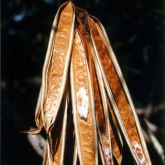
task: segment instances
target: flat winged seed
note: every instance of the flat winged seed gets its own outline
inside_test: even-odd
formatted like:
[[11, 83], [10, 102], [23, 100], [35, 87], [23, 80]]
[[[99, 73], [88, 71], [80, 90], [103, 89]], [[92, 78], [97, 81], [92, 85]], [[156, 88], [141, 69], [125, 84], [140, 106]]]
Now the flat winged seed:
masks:
[[[130, 107], [130, 103], [128, 101], [127, 95], [126, 95], [122, 85], [123, 77], [120, 80], [118, 76], [122, 77], [117, 72], [114, 64], [112, 60], [107, 47], [106, 40], [101, 32], [99, 25], [94, 22], [92, 18], [89, 18], [88, 21], [90, 29], [90, 31], [92, 35], [93, 42], [95, 46], [95, 50], [97, 55], [97, 59], [99, 63], [100, 68], [102, 69], [102, 73], [104, 78], [104, 82], [106, 87], [107, 93], [110, 99], [112, 105], [114, 109], [114, 113], [120, 125], [122, 131], [124, 135], [136, 163], [140, 165], [146, 165], [151, 164], [150, 161], [144, 141], [142, 134], [139, 134], [139, 128], [138, 131], [139, 125], [139, 124], [136, 119], [135, 114], [135, 113], [131, 112], [134, 110]], [[138, 150], [137, 148], [138, 145]]]
[[76, 140], [78, 152], [79, 160], [81, 165], [97, 165], [98, 158], [97, 157], [97, 146], [96, 127], [95, 118], [92, 94], [90, 77], [84, 48], [80, 35], [76, 29], [74, 40], [72, 53], [71, 68], [71, 86], [72, 104], [74, 121]]
[[47, 131], [48, 131], [51, 126], [54, 122], [57, 115], [57, 113], [59, 109], [63, 95], [68, 71], [69, 63], [71, 52], [73, 36], [74, 22], [74, 9], [71, 2], [69, 2], [64, 8], [61, 12], [60, 15], [56, 29], [52, 29], [56, 31], [53, 37], [52, 42], [50, 48], [47, 48], [52, 50], [48, 50], [49, 54], [46, 56], [51, 56], [46, 59], [47, 63], [44, 68], [43, 73], [44, 88], [43, 109], [44, 126]]

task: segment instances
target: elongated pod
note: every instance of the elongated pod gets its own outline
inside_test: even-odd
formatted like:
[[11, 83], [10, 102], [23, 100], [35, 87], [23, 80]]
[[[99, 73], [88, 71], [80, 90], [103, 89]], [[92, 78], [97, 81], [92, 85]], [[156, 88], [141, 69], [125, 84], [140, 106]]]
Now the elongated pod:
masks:
[[[93, 77], [95, 85], [96, 87], [96, 82], [99, 86], [99, 88], [101, 95], [101, 102], [99, 102], [103, 104], [102, 109], [102, 110], [104, 113], [105, 117], [105, 121], [104, 125], [105, 129], [103, 132], [99, 131], [100, 145], [101, 150], [100, 148], [101, 151], [102, 149], [102, 154], [101, 156], [103, 161], [104, 159], [104, 164], [107, 165], [111, 164], [111, 165], [115, 164], [113, 162], [112, 155], [112, 151], [110, 130], [110, 124], [108, 112], [108, 108], [107, 104], [106, 95], [103, 83], [102, 78], [100, 74], [99, 69], [98, 67], [95, 67], [96, 73], [95, 73], [94, 69], [93, 72], [95, 76]], [[96, 76], [97, 73], [97, 78]]]
[[[95, 58], [95, 68], [98, 82], [100, 91], [101, 91], [101, 96], [103, 105], [103, 109], [105, 116], [105, 132], [101, 132], [101, 134], [100, 138], [102, 139], [101, 148], [103, 151], [103, 155], [106, 162], [105, 164], [113, 164], [112, 154], [112, 152], [118, 163], [119, 164], [121, 164], [122, 156], [121, 152], [121, 148], [119, 147], [117, 142], [115, 138], [114, 139], [114, 135], [110, 122], [108, 108], [109, 108], [108, 103], [108, 101], [106, 97], [106, 94], [103, 81], [102, 78], [101, 72], [100, 70], [97, 62]], [[95, 83], [96, 85], [96, 82]]]
[[71, 85], [72, 105], [74, 122], [76, 139], [77, 146], [80, 164], [83, 165], [96, 165], [98, 164], [97, 151], [97, 145], [96, 126], [95, 119], [94, 106], [92, 92], [91, 83], [87, 62], [84, 47], [79, 33], [76, 29], [74, 39], [72, 55], [71, 66]]
[[108, 106], [109, 114], [108, 114], [110, 117], [110, 121], [111, 125], [110, 129], [110, 133], [112, 148], [113, 155], [115, 158], [118, 164], [119, 165], [123, 164], [122, 163], [123, 156], [122, 153], [123, 143], [123, 139], [121, 137], [121, 133], [117, 122], [111, 107], [108, 101], [106, 102], [108, 102]]
[[[100, 152], [103, 164], [113, 164], [112, 154], [113, 152], [114, 156], [119, 164], [121, 164], [122, 157], [121, 152], [121, 150], [117, 143], [112, 130], [109, 119], [109, 115], [108, 111], [109, 105], [107, 100], [106, 93], [102, 77], [101, 72], [97, 63], [94, 50], [90, 36], [82, 22], [80, 18], [79, 20], [79, 24], [80, 23], [79, 27], [79, 31], [83, 34], [83, 42], [87, 50], [86, 51], [90, 75], [94, 93], [95, 107], [97, 126], [97, 131], [99, 136], [98, 140]], [[113, 141], [110, 140], [112, 139]]]
[[[94, 94], [95, 107], [97, 128], [99, 137], [98, 139], [100, 152], [103, 164], [107, 165], [111, 164], [113, 165], [112, 152], [111, 144], [110, 139], [110, 126], [108, 112], [107, 114], [108, 110], [106, 99], [106, 96], [104, 87], [101, 75], [99, 75], [98, 68], [94, 66], [93, 60], [94, 52], [91, 41], [88, 34], [86, 34], [86, 36], [84, 40], [84, 42], [86, 42], [88, 50], [88, 63], [92, 85], [93, 86]], [[97, 76], [96, 74], [97, 72]]]
[[58, 11], [53, 24], [53, 28], [51, 34], [45, 61], [43, 70], [42, 79], [42, 88], [41, 106], [43, 114], [43, 124], [47, 132], [54, 122], [56, 118], [62, 99], [66, 82], [68, 71], [69, 64], [71, 53], [73, 37], [75, 14], [74, 8], [71, 2], [67, 3], [66, 3], [60, 7]]
[[99, 65], [102, 72], [103, 77], [108, 96], [114, 111], [114, 113], [119, 123], [121, 129], [128, 145], [136, 163], [140, 165], [144, 165], [151, 164], [146, 147], [144, 141], [142, 134], [138, 132], [140, 132], [140, 126], [138, 121], [137, 120], [137, 115], [135, 118], [135, 113], [131, 106], [130, 105], [129, 100], [127, 97], [125, 89], [122, 84], [124, 79], [121, 74], [122, 73], [118, 74], [116, 67], [113, 62], [109, 53], [107, 46], [108, 45], [107, 40], [103, 35], [105, 33], [101, 33], [102, 29], [100, 29], [100, 25], [95, 22], [94, 22], [92, 18], [88, 18], [92, 38], [95, 49], [96, 54]]
[[51, 140], [51, 136], [50, 132], [47, 136], [45, 147], [45, 150], [43, 160], [42, 165], [54, 165], [53, 160], [51, 147], [52, 145]]
[[75, 142], [74, 148], [73, 161], [73, 165], [77, 165], [78, 159], [77, 146], [76, 140]]
[[[98, 27], [98, 29], [100, 32], [100, 33], [104, 39], [107, 49], [108, 52], [113, 64], [119, 79], [122, 90], [123, 89], [125, 96], [126, 99], [129, 105], [136, 124], [137, 132], [138, 130], [140, 140], [144, 150], [148, 165], [149, 164], [151, 164], [150, 158], [148, 152], [144, 138], [141, 129], [142, 131], [138, 117], [136, 113], [134, 105], [129, 91], [123, 76], [122, 72], [118, 63], [115, 55], [113, 51], [107, 35], [105, 30], [103, 26], [100, 21], [96, 18], [94, 18], [95, 21]], [[135, 145], [134, 150], [140, 149], [139, 148], [139, 146], [134, 143]]]
[[[90, 36], [87, 31], [80, 18], [77, 18], [79, 22], [79, 31], [81, 32], [84, 45], [85, 45], [87, 58], [89, 69], [92, 84], [94, 92], [95, 107], [97, 126], [97, 131], [99, 136], [98, 140], [100, 152], [103, 164], [113, 164], [112, 155], [112, 151], [118, 163], [121, 164], [122, 155], [119, 147], [114, 136], [112, 129], [110, 125], [108, 109], [108, 105], [109, 105], [107, 101], [106, 94], [103, 81], [102, 76], [95, 57], [94, 53], [94, 49], [91, 41]], [[114, 150], [112, 150], [111, 145], [112, 144]], [[95, 68], [94, 66], [95, 63]], [[112, 139], [113, 141], [110, 140]]]
[[65, 149], [66, 133], [67, 117], [68, 105], [69, 99], [68, 95], [64, 97], [63, 101], [63, 105], [60, 109], [60, 111], [57, 117], [57, 120], [54, 127], [53, 127], [51, 132], [49, 136], [50, 136], [49, 142], [47, 148], [50, 148], [49, 150], [47, 149], [47, 155], [45, 157], [44, 163], [42, 164], [47, 165], [51, 164], [49, 163], [51, 162], [49, 157], [51, 157], [53, 164], [54, 165], [58, 164], [59, 165], [63, 165], [64, 163], [64, 153]]
[[[65, 147], [66, 134], [67, 119], [68, 103], [69, 99], [68, 101], [68, 97], [67, 96], [66, 101], [64, 104], [65, 105], [64, 109], [64, 113], [62, 125], [61, 135], [60, 137], [56, 137], [59, 138], [56, 140], [59, 140], [59, 143], [54, 143], [52, 144], [56, 146], [53, 146], [54, 149], [53, 150], [54, 164], [63, 165], [64, 163], [64, 152], [66, 145]], [[57, 125], [56, 123], [57, 128], [59, 125], [59, 121]], [[56, 130], [54, 133], [57, 134]]]

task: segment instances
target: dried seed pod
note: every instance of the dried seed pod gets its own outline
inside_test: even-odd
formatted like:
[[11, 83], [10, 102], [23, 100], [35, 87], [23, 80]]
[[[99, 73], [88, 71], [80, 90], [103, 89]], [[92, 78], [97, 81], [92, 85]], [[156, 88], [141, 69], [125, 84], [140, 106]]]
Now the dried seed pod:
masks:
[[[99, 142], [98, 140], [100, 152], [103, 164], [113, 164], [112, 153], [113, 151], [114, 156], [119, 164], [121, 164], [122, 157], [121, 152], [121, 148], [119, 147], [115, 137], [112, 130], [109, 119], [108, 106], [109, 105], [107, 101], [106, 94], [100, 70], [99, 69], [96, 59], [95, 60], [94, 50], [90, 37], [87, 31], [80, 18], [77, 15], [77, 19], [79, 23], [79, 31], [81, 32], [83, 41], [84, 44], [86, 49], [86, 53], [89, 69], [91, 79], [94, 92], [95, 107], [97, 126], [97, 130], [99, 137], [98, 136]], [[115, 127], [118, 128], [116, 125], [116, 120], [115, 123]], [[95, 68], [93, 63], [93, 62], [95, 63]], [[113, 149], [111, 146], [112, 143]]]
[[110, 132], [110, 124], [108, 112], [108, 108], [107, 104], [106, 95], [103, 82], [102, 79], [102, 77], [100, 71], [98, 67], [95, 67], [96, 71], [96, 72], [94, 75], [93, 79], [96, 79], [96, 73], [97, 73], [97, 81], [99, 82], [95, 82], [95, 84], [98, 83], [101, 95], [101, 100], [103, 105], [102, 107], [102, 111], [104, 111], [105, 119], [104, 125], [105, 129], [103, 132], [99, 131], [98, 130], [100, 141], [100, 148], [102, 149], [99, 149], [103, 151], [101, 153], [102, 160], [104, 163], [106, 165], [113, 164], [111, 165], [115, 164], [113, 163], [112, 154], [111, 137]]
[[48, 133], [48, 131], [54, 122], [56, 118], [62, 99], [65, 87], [69, 64], [71, 53], [73, 37], [74, 23], [75, 16], [74, 11], [74, 7], [70, 1], [69, 3], [62, 5], [58, 11], [53, 25], [53, 29], [50, 38], [50, 40], [45, 61], [43, 70], [42, 89], [43, 87], [42, 93], [41, 106], [43, 114], [43, 123], [46, 130]]
[[114, 156], [118, 164], [119, 165], [121, 165], [123, 156], [122, 155], [122, 150], [123, 142], [121, 137], [120, 130], [117, 123], [116, 119], [112, 111], [112, 109], [108, 101], [107, 100], [108, 104], [108, 107], [111, 124], [110, 130], [110, 134], [112, 147], [113, 156]]
[[73, 160], [73, 165], [77, 165], [78, 161], [78, 157], [77, 148], [76, 140], [75, 143], [74, 149]]
[[76, 29], [75, 33], [73, 47], [72, 53], [71, 68], [71, 87], [72, 103], [75, 131], [77, 147], [78, 151], [79, 159], [81, 165], [96, 165], [98, 164], [97, 151], [97, 141], [96, 130], [95, 115], [94, 110], [93, 97], [89, 72], [84, 48], [81, 37], [78, 31]]
[[[88, 64], [94, 92], [95, 108], [98, 134], [99, 135], [98, 140], [99, 138], [99, 147], [103, 164], [108, 165], [108, 164], [112, 164], [113, 165], [112, 152], [111, 144], [110, 139], [110, 125], [108, 113], [108, 109], [106, 99], [106, 95], [102, 79], [101, 75], [97, 67], [95, 69], [93, 62], [94, 52], [91, 41], [87, 33], [86, 38], [86, 42], [88, 49]], [[97, 72], [97, 76], [96, 74]]]
[[[105, 117], [105, 124], [104, 122], [105, 128], [106, 128], [104, 132], [101, 132], [102, 144], [102, 150], [104, 151], [104, 155], [108, 155], [108, 153], [111, 154], [107, 157], [111, 158], [111, 163], [109, 164], [113, 164], [112, 159], [112, 154], [113, 152], [114, 156], [117, 160], [120, 165], [122, 157], [121, 152], [121, 150], [117, 143], [115, 137], [114, 139], [114, 134], [111, 127], [111, 123], [110, 122], [108, 109], [109, 109], [108, 105], [108, 101], [106, 97], [106, 93], [104, 88], [104, 84], [103, 82], [101, 73], [98, 65], [96, 59], [95, 61], [95, 69], [97, 74], [97, 78], [99, 86], [99, 88], [101, 92], [102, 100], [101, 98], [103, 105], [103, 109]], [[118, 127], [116, 126], [114, 127], [118, 129]], [[96, 75], [92, 78], [94, 79], [96, 78], [94, 78]], [[105, 147], [108, 145], [109, 145], [109, 147]], [[94, 82], [95, 84], [97, 83], [95, 82]], [[105, 163], [108, 164], [110, 163]], [[113, 142], [112, 140], [113, 138]], [[113, 150], [115, 149], [115, 151]], [[116, 153], [117, 151], [117, 155]], [[115, 148], [114, 147], [115, 145]]]
[[92, 38], [93, 43], [95, 46], [95, 50], [100, 69], [101, 69], [104, 81], [108, 96], [114, 111], [114, 113], [118, 121], [127, 143], [134, 158], [137, 164], [142, 165], [147, 164], [151, 164], [150, 161], [144, 141], [142, 134], [140, 132], [140, 126], [134, 111], [130, 105], [129, 100], [127, 96], [127, 91], [122, 87], [127, 85], [125, 83], [123, 86], [123, 81], [124, 79], [120, 71], [120, 73], [116, 71], [119, 67], [116, 70], [116, 66], [112, 60], [108, 50], [107, 43], [108, 45], [107, 40], [104, 36], [100, 27], [91, 17], [88, 17], [88, 21]]
[[[52, 129], [52, 130], [49, 134], [48, 139], [49, 137], [49, 141], [46, 152], [45, 159], [43, 162], [44, 165], [48, 165], [51, 161], [48, 160], [51, 159], [53, 163], [54, 164], [63, 165], [64, 163], [64, 153], [65, 149], [66, 133], [67, 117], [68, 105], [69, 99], [68, 95], [64, 97], [63, 105], [60, 109], [60, 111], [57, 117], [57, 119], [55, 125]], [[48, 147], [50, 148], [48, 152]], [[50, 157], [52, 158], [49, 158]]]
[[[75, 145], [76, 147], [75, 140], [75, 136], [74, 129], [73, 118], [72, 111], [71, 98], [69, 94], [69, 102], [68, 109], [67, 120], [66, 135], [65, 148], [64, 159], [64, 163], [62, 164], [74, 164], [73, 161], [74, 163], [74, 159]], [[68, 90], [70, 91], [69, 87]], [[69, 86], [70, 88], [70, 85]]]
[[49, 133], [46, 140], [45, 152], [44, 155], [42, 165], [53, 165], [53, 160], [51, 148], [52, 144], [51, 143], [51, 137], [50, 133]]
[[[51, 147], [53, 147], [53, 152], [54, 164], [63, 165], [64, 161], [64, 152], [66, 145], [65, 147], [66, 133], [67, 118], [68, 104], [68, 97], [66, 100], [64, 111], [64, 113], [62, 125], [61, 135], [59, 138], [57, 135], [56, 139], [51, 138], [54, 140], [57, 140], [55, 141], [54, 141], [53, 145], [56, 145]], [[57, 125], [56, 123], [56, 127], [58, 127], [57, 129], [59, 129], [59, 128], [59, 124], [60, 120]], [[55, 136], [57, 133], [57, 132], [55, 129], [54, 132]]]
[[[92, 45], [89, 34], [87, 32], [85, 26], [84, 28], [82, 24], [79, 27], [79, 31], [80, 31], [82, 35], [82, 39], [85, 47], [86, 47], [86, 54], [88, 65], [90, 75], [91, 79], [94, 96], [95, 106], [96, 117], [98, 125], [100, 131], [103, 132], [105, 131], [105, 114], [103, 108], [101, 97], [101, 90], [99, 88], [98, 80], [96, 74], [96, 73], [93, 62], [93, 56], [94, 51]], [[106, 102], [105, 105], [106, 107]]]
[[[109, 41], [103, 26], [96, 18], [90, 17], [88, 13], [82, 9], [74, 7], [71, 1], [63, 4], [58, 10], [53, 24], [53, 28], [51, 32], [48, 48], [44, 64], [42, 76], [42, 83], [36, 109], [35, 118], [37, 129], [30, 130], [30, 133], [39, 133], [44, 125], [47, 136], [43, 165], [61, 165], [66, 164], [95, 165], [99, 164], [108, 165], [114, 165], [116, 160], [117, 164], [122, 164], [123, 155], [122, 152], [125, 140], [137, 165], [150, 165], [151, 163], [138, 119], [128, 90], [115, 56], [110, 45]], [[72, 147], [66, 147], [71, 142]], [[70, 79], [67, 81], [69, 71]], [[71, 108], [73, 113], [73, 118], [71, 112]], [[75, 25], [76, 20], [76, 29]]]

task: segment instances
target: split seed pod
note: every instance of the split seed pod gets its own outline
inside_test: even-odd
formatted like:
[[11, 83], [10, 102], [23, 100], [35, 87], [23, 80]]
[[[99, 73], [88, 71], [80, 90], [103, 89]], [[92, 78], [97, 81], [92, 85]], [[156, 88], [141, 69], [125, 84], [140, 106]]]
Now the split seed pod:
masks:
[[116, 117], [121, 129], [124, 136], [136, 163], [143, 164], [149, 164], [150, 160], [147, 152], [145, 152], [146, 150], [146, 146], [140, 129], [140, 125], [137, 119], [133, 104], [131, 100], [130, 95], [126, 86], [126, 84], [120, 70], [116, 59], [109, 45], [110, 45], [107, 39], [104, 35], [105, 35], [105, 32], [102, 27], [98, 20], [94, 18], [94, 20], [90, 17], [88, 17], [89, 25], [92, 38], [97, 58], [102, 74], [107, 92], [110, 101], [114, 111], [114, 113]]
[[97, 142], [96, 129], [95, 116], [93, 99], [92, 86], [88, 67], [87, 62], [85, 51], [80, 34], [78, 30], [75, 30], [75, 36], [74, 40], [72, 53], [71, 68], [71, 89], [72, 101], [75, 131], [76, 135], [76, 141], [78, 152], [80, 162], [82, 165], [86, 165], [90, 162], [91, 165], [93, 165], [97, 164], [98, 159], [97, 158]]
[[[70, 1], [60, 6], [54, 20], [42, 73], [42, 83], [36, 109], [35, 118], [37, 128], [28, 132], [35, 134], [40, 132], [43, 127], [47, 135], [43, 165], [62, 165], [66, 164], [81, 165], [112, 165], [116, 164], [121, 165], [124, 159], [124, 146], [128, 146], [134, 163], [138, 165], [151, 165], [150, 159], [138, 119], [127, 87], [123, 77], [118, 63], [112, 49], [106, 33], [103, 26], [98, 19], [89, 15], [85, 10], [78, 8]], [[72, 146], [68, 149], [70, 141]]]

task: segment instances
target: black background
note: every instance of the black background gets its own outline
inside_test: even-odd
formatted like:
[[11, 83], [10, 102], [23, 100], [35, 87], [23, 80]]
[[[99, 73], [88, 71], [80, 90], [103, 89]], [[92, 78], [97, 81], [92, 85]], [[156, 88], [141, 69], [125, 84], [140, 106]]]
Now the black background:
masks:
[[[41, 74], [51, 27], [57, 8], [65, 1], [59, 0], [3, 0], [1, 4], [1, 67], [1, 105], [2, 109], [1, 114], [1, 151], [2, 165], [8, 165], [12, 164], [17, 165], [41, 164], [42, 160], [35, 152], [27, 140], [27, 136], [18, 132], [21, 130], [26, 130], [35, 125], [34, 120], [34, 113], [39, 90], [41, 81]], [[148, 128], [145, 128], [144, 119], [155, 125], [157, 129], [153, 134], [158, 140], [161, 146], [165, 149], [165, 134], [164, 130], [165, 126], [165, 91], [164, 87], [165, 81], [165, 17], [165, 2], [160, 0], [152, 0], [148, 1], [140, 0], [89, 0], [74, 0], [76, 5], [85, 9], [91, 14], [99, 18], [105, 27], [109, 36], [111, 43], [123, 72], [136, 107], [144, 112], [139, 116], [141, 123], [146, 132]], [[163, 164], [163, 163], [152, 142], [148, 143], [149, 150], [153, 164]], [[148, 115], [148, 108], [150, 110]]]

